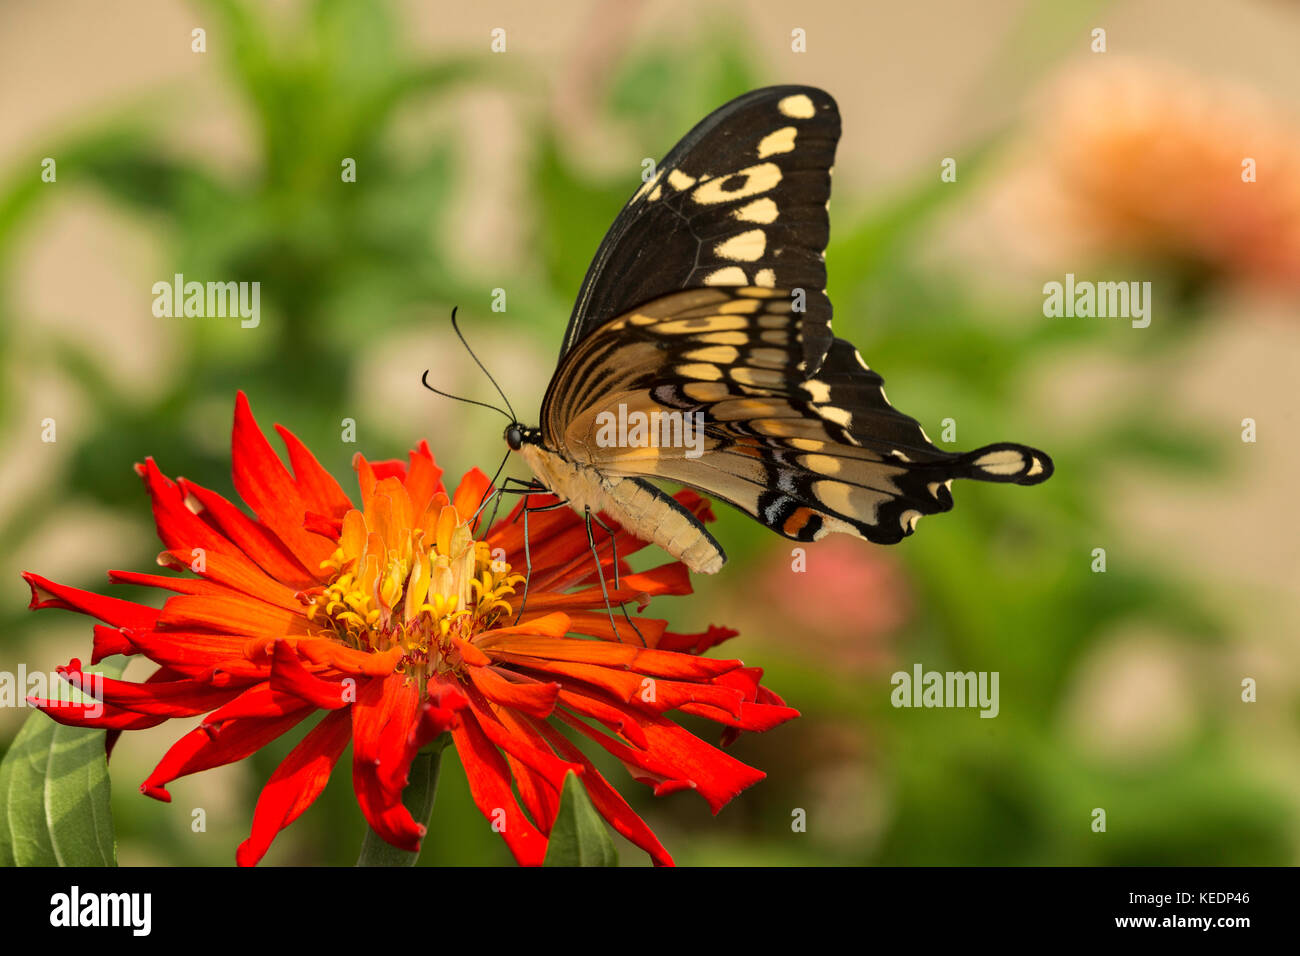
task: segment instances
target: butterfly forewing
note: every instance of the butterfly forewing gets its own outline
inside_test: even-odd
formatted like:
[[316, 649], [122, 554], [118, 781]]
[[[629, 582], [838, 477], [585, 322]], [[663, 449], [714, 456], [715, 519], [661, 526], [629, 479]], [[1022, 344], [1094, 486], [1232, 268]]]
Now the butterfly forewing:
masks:
[[831, 306], [825, 295], [826, 276], [824, 254], [829, 232], [827, 209], [840, 120], [834, 100], [825, 92], [811, 87], [783, 86], [754, 91], [730, 102], [704, 119], [662, 160], [620, 213], [603, 241], [581, 287], [561, 351], [562, 358], [586, 336], [631, 308], [685, 288], [749, 286], [804, 290], [808, 318], [821, 327], [804, 336], [805, 360], [815, 369], [830, 343]]

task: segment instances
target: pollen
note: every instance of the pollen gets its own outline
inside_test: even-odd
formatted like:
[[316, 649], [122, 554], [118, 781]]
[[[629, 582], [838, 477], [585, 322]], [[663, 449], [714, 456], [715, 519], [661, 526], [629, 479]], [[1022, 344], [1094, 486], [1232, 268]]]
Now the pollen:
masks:
[[319, 633], [360, 651], [385, 652], [401, 646], [403, 654], [400, 666], [423, 689], [429, 676], [460, 671], [462, 666], [455, 640], [469, 641], [508, 618], [511, 598], [525, 578], [493, 555], [488, 543], [474, 538], [471, 526], [442, 495], [417, 522], [403, 522], [388, 498], [377, 495], [364, 512], [353, 510], [345, 515], [338, 549], [321, 566], [334, 574], [328, 584], [303, 594], [308, 619]]

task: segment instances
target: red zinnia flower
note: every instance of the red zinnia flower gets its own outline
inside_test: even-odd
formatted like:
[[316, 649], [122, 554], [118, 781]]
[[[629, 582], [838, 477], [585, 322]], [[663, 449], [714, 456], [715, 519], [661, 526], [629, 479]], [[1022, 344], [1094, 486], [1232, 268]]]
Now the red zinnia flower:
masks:
[[[255, 517], [213, 492], [182, 479], [169, 480], [150, 459], [137, 467], [151, 497], [165, 567], [195, 570], [197, 577], [109, 571], [109, 580], [175, 591], [159, 609], [67, 587], [28, 572], [33, 608], [60, 607], [95, 617], [93, 662], [112, 654], [141, 654], [160, 666], [143, 684], [104, 678], [101, 706], [33, 701], [62, 724], [108, 728], [110, 748], [119, 731], [153, 727], [170, 718], [208, 715], [168, 751], [140, 789], [168, 801], [167, 784], [180, 777], [245, 758], [322, 709], [326, 714], [275, 770], [257, 802], [250, 837], [238, 848], [238, 863], [249, 866], [262, 858], [275, 836], [313, 803], [350, 740], [356, 798], [371, 828], [394, 846], [417, 851], [425, 831], [399, 799], [418, 749], [449, 730], [478, 808], [491, 819], [505, 815], [504, 837], [520, 864], [541, 863], [567, 771], [577, 772], [594, 806], [615, 829], [662, 865], [673, 862], [655, 835], [555, 723], [564, 723], [612, 754], [657, 794], [695, 788], [715, 811], [765, 775], [693, 736], [666, 715], [675, 709], [724, 724], [724, 735], [766, 730], [797, 715], [740, 662], [698, 656], [736, 632], [714, 626], [699, 634], [670, 633], [662, 620], [637, 619], [644, 643], [625, 625], [616, 629], [606, 612], [583, 522], [568, 507], [542, 513], [529, 523], [532, 577], [525, 613], [516, 624], [525, 540], [513, 513], [475, 540], [476, 511], [492, 488], [483, 472], [472, 469], [449, 497], [426, 443], [406, 463], [354, 461], [362, 495], [359, 510], [292, 432], [276, 426], [288, 449], [292, 475], [273, 451], [239, 393], [231, 447], [234, 486]], [[613, 547], [598, 547], [613, 603], [691, 591], [687, 569], [676, 561], [636, 575], [622, 565], [613, 590]], [[645, 543], [618, 532], [618, 563]], [[678, 498], [697, 514], [708, 514], [702, 498], [685, 491]], [[62, 672], [78, 682], [81, 664], [74, 659]]]

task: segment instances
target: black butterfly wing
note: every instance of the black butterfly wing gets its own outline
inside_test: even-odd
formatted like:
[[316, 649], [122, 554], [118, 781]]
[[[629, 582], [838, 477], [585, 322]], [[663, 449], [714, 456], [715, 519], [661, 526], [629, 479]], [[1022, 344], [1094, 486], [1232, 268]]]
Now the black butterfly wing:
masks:
[[581, 287], [562, 345], [560, 364], [580, 341], [614, 318], [639, 305], [679, 290], [712, 286], [753, 286], [804, 290], [809, 323], [803, 344], [807, 364], [816, 369], [830, 344], [831, 305], [826, 295], [824, 254], [829, 234], [827, 205], [841, 120], [834, 99], [821, 89], [799, 86], [781, 86], [756, 90], [731, 101], [702, 120], [662, 159], [653, 177], [636, 191], [603, 239]]
[[[839, 531], [888, 545], [912, 533], [920, 517], [952, 509], [950, 483], [957, 478], [1035, 485], [1050, 476], [1054, 467], [1046, 454], [1019, 444], [1000, 443], [962, 454], [943, 451], [930, 442], [918, 422], [889, 405], [880, 376], [866, 366], [850, 342], [833, 338], [819, 370], [808, 371], [802, 337], [821, 323], [794, 309], [789, 291], [744, 287], [691, 290], [658, 299], [610, 322], [585, 338], [563, 364], [553, 388], [557, 397], [542, 425], [544, 440], [571, 461], [606, 475], [675, 481], [731, 503], [784, 536], [805, 542]], [[638, 414], [658, 423], [644, 437], [609, 429], [613, 422], [634, 420]], [[687, 439], [686, 420], [702, 424], [701, 441], [695, 446]]]

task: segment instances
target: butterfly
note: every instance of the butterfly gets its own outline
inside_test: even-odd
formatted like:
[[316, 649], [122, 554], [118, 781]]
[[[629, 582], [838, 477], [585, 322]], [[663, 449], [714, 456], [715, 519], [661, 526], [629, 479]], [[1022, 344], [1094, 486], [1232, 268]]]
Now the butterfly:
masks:
[[838, 532], [889, 545], [913, 533], [920, 517], [952, 509], [951, 482], [959, 478], [1032, 485], [1051, 477], [1053, 461], [1041, 451], [1008, 441], [957, 454], [935, 447], [917, 421], [890, 406], [881, 379], [850, 343], [833, 335], [824, 256], [829, 234], [828, 203], [840, 118], [834, 98], [816, 87], [779, 86], [751, 91], [709, 114], [673, 148], [622, 209], [598, 249], [578, 294], [536, 427], [525, 427], [512, 415], [503, 437], [525, 460], [538, 480], [528, 487], [545, 490], [589, 517], [603, 513], [639, 538], [653, 542], [697, 572], [716, 573], [726, 561], [725, 551], [694, 514], [652, 481], [674, 482], [728, 503], [790, 540], [808, 542]]

